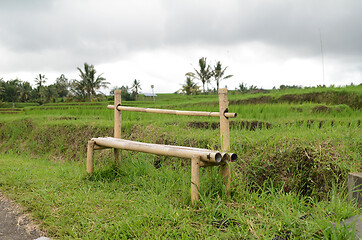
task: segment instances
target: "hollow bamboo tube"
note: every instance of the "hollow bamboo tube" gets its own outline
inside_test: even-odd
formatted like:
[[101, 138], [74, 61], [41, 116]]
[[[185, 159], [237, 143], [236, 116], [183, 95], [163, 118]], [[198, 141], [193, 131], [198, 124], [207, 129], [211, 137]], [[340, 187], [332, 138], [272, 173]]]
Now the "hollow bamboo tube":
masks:
[[[140, 112], [155, 113], [170, 114], [177, 115], [198, 116], [204, 116], [219, 117], [221, 113], [217, 112], [213, 112], [195, 111], [189, 111], [173, 110], [163, 109], [147, 108], [133, 107], [121, 106], [117, 106], [118, 111], [127, 111]], [[237, 116], [237, 113], [232, 113], [224, 112], [225, 116], [229, 118], [233, 118]], [[108, 105], [107, 108], [110, 109], [114, 109], [114, 105]]]
[[199, 201], [200, 182], [200, 157], [198, 156], [192, 156], [191, 161], [191, 204], [194, 205], [195, 205], [197, 201]]
[[[222, 114], [228, 112], [228, 103], [227, 90], [226, 88], [222, 88], [218, 90], [219, 97], [219, 101], [220, 123], [220, 127], [221, 147], [221, 151], [224, 152], [229, 152], [230, 150], [230, 140], [229, 125], [229, 121], [227, 117], [226, 118], [224, 114]], [[221, 175], [226, 185], [226, 189], [229, 190], [230, 188], [231, 180], [230, 167], [227, 162], [225, 164], [221, 166]]]
[[[220, 153], [222, 158], [221, 161], [225, 162], [226, 161], [237, 161], [237, 154], [233, 153], [229, 153], [221, 152], [213, 150], [198, 148], [181, 146], [169, 145], [162, 145], [164, 146], [174, 148], [190, 150], [194, 151], [211, 152], [217, 154], [215, 153]], [[106, 139], [115, 140], [115, 141], [120, 140], [110, 137], [105, 137]], [[127, 141], [131, 142], [133, 141], [129, 140], [122, 139], [121, 141], [125, 142]], [[108, 147], [104, 147], [102, 148], [106, 148]], [[100, 147], [99, 145], [98, 147]]]
[[[121, 111], [120, 111], [116, 108], [114, 108], [114, 137], [117, 138], [121, 138]], [[121, 89], [120, 91], [119, 89], [114, 91], [114, 106], [120, 106], [121, 104]], [[120, 158], [120, 150], [115, 148], [114, 150], [115, 160], [117, 165], [119, 165], [121, 159]]]
[[93, 141], [88, 141], [87, 148], [87, 165], [86, 170], [90, 175], [93, 172], [94, 168], [94, 148], [95, 142]]
[[171, 156], [185, 158], [190, 158], [193, 156], [200, 156], [201, 160], [209, 162], [221, 162], [223, 156], [218, 152], [211, 152], [207, 150], [203, 151], [199, 151], [188, 149], [181, 149], [176, 147], [172, 147], [159, 144], [144, 143], [140, 142], [133, 141], [120, 139], [102, 138], [93, 138], [92, 140], [98, 145], [108, 147], [117, 148], [121, 149], [141, 152], [150, 153], [158, 155]]
[[[231, 161], [236, 161], [237, 159], [237, 155], [233, 153], [226, 153], [223, 157], [222, 162], [218, 163], [208, 162], [200, 161], [200, 167], [219, 166], [221, 166], [226, 163], [224, 162]], [[221, 154], [223, 154], [222, 152]]]

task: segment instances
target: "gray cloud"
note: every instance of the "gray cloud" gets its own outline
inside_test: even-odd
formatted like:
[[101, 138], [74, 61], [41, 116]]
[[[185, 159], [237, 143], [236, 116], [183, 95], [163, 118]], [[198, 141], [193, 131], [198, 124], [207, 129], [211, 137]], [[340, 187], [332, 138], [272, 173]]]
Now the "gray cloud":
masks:
[[213, 5], [208, 1], [202, 5], [194, 6], [193, 1], [189, 1], [186, 8], [183, 2], [176, 6], [173, 1], [168, 3], [169, 12], [168, 30], [170, 31], [167, 35], [169, 41], [179, 43], [199, 41], [201, 43], [205, 42], [217, 44], [231, 44], [256, 41], [287, 49], [299, 55], [314, 55], [320, 53], [320, 47], [319, 30], [321, 30], [324, 46], [328, 52], [339, 55], [362, 55], [362, 47], [360, 43], [362, 39], [362, 17], [360, 13], [362, 9], [362, 2], [358, 1], [254, 1], [226, 1], [227, 5], [220, 1], [211, 1]]
[[125, 1], [107, 0], [103, 1], [89, 0], [78, 1], [66, 0], [56, 0], [10, 1], [0, 0], [0, 49], [6, 49], [7, 62], [0, 61], [2, 71], [29, 70], [48, 70], [67, 71], [88, 62], [95, 64], [105, 63], [128, 58], [135, 53], [170, 47], [186, 48], [191, 46], [197, 48], [211, 46], [228, 50], [239, 44], [260, 43], [275, 49], [275, 54], [287, 54], [287, 58], [314, 58], [320, 55], [319, 28], [322, 34], [323, 44], [326, 56], [360, 66], [362, 61], [362, 1], [326, 0], [317, 1], [311, 0], [289, 1], [219, 0], [196, 1], [190, 0], [177, 1], [161, 0]]

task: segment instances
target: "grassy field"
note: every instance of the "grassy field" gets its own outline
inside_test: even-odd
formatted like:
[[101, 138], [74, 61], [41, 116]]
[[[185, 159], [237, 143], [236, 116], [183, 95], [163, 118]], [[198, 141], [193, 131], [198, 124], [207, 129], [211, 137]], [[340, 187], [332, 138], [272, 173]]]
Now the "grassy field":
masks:
[[[218, 176], [218, 168], [203, 169], [201, 183], [201, 201], [196, 207], [190, 207], [190, 164], [188, 159], [168, 158], [122, 151], [122, 166], [118, 169], [113, 165], [112, 151], [106, 150], [96, 153], [96, 172], [90, 178], [85, 172], [86, 142], [93, 137], [113, 135], [113, 111], [105, 108], [108, 103], [66, 103], [24, 107], [18, 114], [1, 114], [0, 127], [0, 190], [24, 206], [51, 237], [62, 239], [155, 239], [182, 238], [219, 239], [283, 239], [353, 239], [352, 226], [332, 225], [346, 218], [360, 213], [360, 209], [346, 201], [346, 179], [348, 172], [362, 171], [361, 152], [361, 86], [343, 88], [320, 88], [297, 90], [273, 91], [269, 93], [247, 94], [229, 93], [230, 111], [238, 113], [238, 117], [231, 120], [231, 149], [239, 155], [239, 161], [231, 164], [232, 174], [231, 196], [227, 196], [223, 185]], [[122, 136], [127, 139], [156, 143], [162, 143], [216, 149], [220, 147], [218, 119], [124, 112], [122, 116]], [[156, 101], [121, 102], [123, 105], [188, 110], [219, 111], [217, 95], [197, 96], [188, 96], [165, 94], [159, 96]]]

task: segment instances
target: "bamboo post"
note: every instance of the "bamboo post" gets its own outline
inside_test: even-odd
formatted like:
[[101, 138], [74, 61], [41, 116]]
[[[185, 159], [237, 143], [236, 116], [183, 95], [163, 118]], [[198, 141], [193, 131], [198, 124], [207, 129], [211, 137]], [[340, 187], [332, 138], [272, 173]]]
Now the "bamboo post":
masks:
[[[229, 121], [227, 117], [225, 115], [228, 111], [228, 103], [227, 88], [221, 88], [218, 90], [219, 98], [219, 103], [220, 123], [220, 127], [221, 147], [221, 151], [224, 152], [229, 152], [230, 150], [230, 138], [229, 125]], [[226, 186], [227, 192], [230, 188], [231, 180], [230, 167], [228, 162], [227, 162], [221, 166], [221, 174], [222, 178], [226, 184]]]
[[[117, 109], [118, 108], [116, 107], [121, 105], [121, 90], [119, 89], [114, 91], [114, 137], [117, 138], [121, 138], [121, 111]], [[114, 147], [114, 152], [116, 164], [119, 166], [120, 160], [120, 150], [115, 148]]]
[[87, 171], [90, 175], [93, 172], [94, 168], [94, 157], [93, 159], [94, 154], [94, 150], [95, 142], [91, 140], [92, 141], [88, 141], [87, 148]]
[[200, 156], [193, 156], [191, 159], [191, 204], [194, 205], [199, 201], [200, 182]]

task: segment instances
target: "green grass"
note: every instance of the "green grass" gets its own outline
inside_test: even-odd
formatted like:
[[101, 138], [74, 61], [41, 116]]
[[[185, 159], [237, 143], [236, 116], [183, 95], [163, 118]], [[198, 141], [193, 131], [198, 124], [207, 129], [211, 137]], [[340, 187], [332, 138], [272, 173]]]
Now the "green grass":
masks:
[[[282, 238], [301, 239], [348, 239], [352, 237], [350, 226], [338, 225], [334, 228], [333, 223], [360, 213], [360, 209], [345, 201], [347, 172], [361, 172], [362, 135], [360, 130], [361, 112], [359, 107], [362, 86], [343, 88], [318, 88], [298, 90], [272, 91], [265, 94], [229, 94], [230, 112], [238, 112], [238, 117], [231, 120], [231, 150], [239, 155], [239, 161], [232, 164], [232, 182], [231, 197], [226, 197], [224, 186], [218, 178], [218, 168], [202, 170], [201, 189], [201, 202], [195, 207], [190, 207], [190, 165], [189, 160], [123, 152], [122, 168], [118, 170], [112, 165], [112, 152], [105, 150], [96, 153], [96, 171], [90, 179], [85, 172], [86, 142], [93, 137], [113, 135], [113, 111], [105, 108], [110, 102], [92, 103], [65, 103], [34, 107], [25, 107], [21, 113], [12, 115], [2, 114], [0, 122], [0, 190], [23, 205], [51, 236], [60, 239], [141, 239], [178, 238], [223, 239], [271, 239], [278, 235]], [[218, 118], [194, 117], [128, 112], [122, 112], [122, 138], [140, 141], [216, 149], [220, 149]], [[155, 102], [150, 101], [122, 102], [125, 106], [132, 106], [207, 111], [218, 111], [217, 95], [186, 96], [170, 94], [160, 94]], [[268, 101], [255, 104], [255, 98], [270, 97]], [[294, 100], [301, 97], [314, 100], [299, 102]], [[290, 102], [279, 100], [293, 94]], [[154, 168], [154, 161], [161, 162], [161, 168]]]
[[270, 186], [262, 186], [258, 192], [252, 191], [243, 180], [241, 176], [236, 177], [241, 184], [234, 188], [232, 197], [228, 198], [223, 195], [223, 185], [219, 180], [215, 171], [209, 169], [202, 172], [201, 202], [195, 207], [189, 207], [190, 166], [182, 167], [176, 163], [157, 169], [153, 167], [152, 158], [144, 154], [124, 156], [122, 166], [119, 171], [111, 164], [104, 164], [91, 178], [87, 178], [83, 164], [75, 163], [56, 163], [41, 159], [33, 159], [23, 156], [9, 154], [0, 156], [0, 189], [26, 207], [41, 224], [41, 227], [47, 230], [50, 236], [61, 239], [125, 239], [129, 238], [144, 239], [166, 238], [177, 239], [199, 238], [208, 239], [218, 238], [269, 239], [275, 236], [303, 239], [320, 238], [333, 232], [338, 235], [351, 234], [343, 229], [332, 230], [332, 223], [358, 213], [357, 209], [344, 200], [344, 193], [335, 187], [326, 200], [320, 201], [291, 192], [285, 193], [282, 188]]

